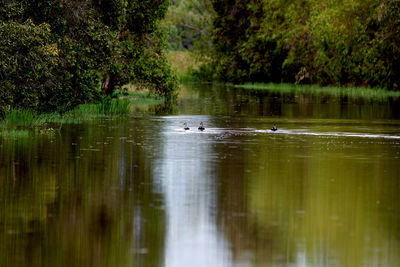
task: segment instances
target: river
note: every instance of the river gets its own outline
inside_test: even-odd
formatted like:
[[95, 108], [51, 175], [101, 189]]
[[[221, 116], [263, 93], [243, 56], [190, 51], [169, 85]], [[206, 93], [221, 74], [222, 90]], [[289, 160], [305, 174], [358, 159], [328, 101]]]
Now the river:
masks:
[[[168, 267], [291, 266], [400, 266], [400, 99], [371, 100], [319, 95], [277, 94], [213, 85], [185, 85], [175, 105], [150, 107], [147, 111], [134, 110], [128, 118], [104, 118], [85, 123], [65, 124], [53, 134], [32, 133], [25, 137], [0, 137], [0, 266], [164, 266]], [[205, 131], [196, 130], [201, 121], [205, 124]], [[279, 127], [274, 133], [270, 130], [274, 123]], [[184, 121], [191, 129], [183, 130]]]

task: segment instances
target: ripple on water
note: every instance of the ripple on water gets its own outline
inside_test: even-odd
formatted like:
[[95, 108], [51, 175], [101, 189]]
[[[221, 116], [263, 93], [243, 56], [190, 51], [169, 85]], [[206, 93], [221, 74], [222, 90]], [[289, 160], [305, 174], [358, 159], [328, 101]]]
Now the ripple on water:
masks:
[[195, 128], [190, 130], [186, 130], [179, 128], [174, 128], [166, 134], [196, 134], [211, 135], [215, 135], [215, 139], [223, 139], [230, 136], [252, 135], [256, 135], [261, 133], [265, 134], [269, 134], [301, 136], [308, 136], [331, 137], [348, 137], [371, 138], [378, 138], [400, 140], [400, 135], [376, 134], [357, 133], [351, 132], [325, 132], [309, 131], [304, 129], [292, 130], [280, 129], [274, 132], [268, 129], [239, 128], [235, 129], [227, 128], [208, 128], [204, 131], [200, 131]]

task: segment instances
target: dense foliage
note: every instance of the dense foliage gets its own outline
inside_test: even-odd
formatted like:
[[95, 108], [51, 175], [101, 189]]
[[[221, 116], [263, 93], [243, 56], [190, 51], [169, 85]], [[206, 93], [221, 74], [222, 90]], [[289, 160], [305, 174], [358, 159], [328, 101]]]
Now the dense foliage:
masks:
[[323, 84], [376, 86], [399, 90], [400, 80], [400, 0], [344, 0], [322, 1], [298, 0], [211, 0], [215, 12], [214, 25], [215, 65], [218, 72], [224, 80], [239, 82], [246, 81], [316, 83]]
[[214, 14], [213, 8], [209, 0], [172, 0], [171, 5], [166, 16], [165, 25], [167, 26], [169, 33], [169, 45], [171, 50], [185, 50], [185, 49], [198, 52], [202, 52], [205, 50], [209, 50], [212, 45], [212, 40], [211, 36], [212, 32], [212, 18]]
[[160, 20], [164, 17], [169, 5], [169, 0], [0, 0], [0, 107], [27, 108], [45, 111], [56, 110], [67, 110], [79, 104], [95, 100], [101, 91], [109, 95], [117, 88], [128, 83], [133, 83], [150, 89], [162, 95], [169, 95], [177, 85], [164, 55], [165, 45], [165, 34], [158, 25]]

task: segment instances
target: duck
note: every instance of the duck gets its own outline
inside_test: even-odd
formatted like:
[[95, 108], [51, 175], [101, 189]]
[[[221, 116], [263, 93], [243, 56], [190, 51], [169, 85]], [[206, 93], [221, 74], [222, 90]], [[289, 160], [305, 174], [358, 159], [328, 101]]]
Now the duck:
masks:
[[205, 130], [203, 123], [204, 122], [200, 122], [200, 127], [199, 125], [198, 130], [202, 131]]
[[188, 128], [186, 121], [184, 124], [184, 130], [190, 130], [189, 126]]
[[278, 130], [276, 126], [276, 125], [275, 123], [271, 129], [271, 131], [275, 131], [274, 132]]

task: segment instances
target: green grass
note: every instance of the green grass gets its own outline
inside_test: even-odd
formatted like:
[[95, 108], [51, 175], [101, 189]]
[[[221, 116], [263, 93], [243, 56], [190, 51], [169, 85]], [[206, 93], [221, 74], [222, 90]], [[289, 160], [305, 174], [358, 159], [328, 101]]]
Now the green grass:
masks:
[[179, 81], [182, 82], [198, 82], [199, 78], [194, 74], [200, 71], [202, 65], [207, 63], [207, 58], [203, 57], [202, 58], [191, 52], [187, 50], [181, 51], [168, 51], [167, 58]]
[[130, 108], [131, 102], [127, 99], [118, 99], [104, 98], [99, 104], [95, 105], [95, 109], [94, 114], [117, 116], [122, 116], [127, 115], [131, 112]]
[[59, 124], [84, 121], [96, 118], [107, 117], [118, 117], [125, 116], [131, 113], [131, 101], [128, 99], [117, 99], [105, 98], [100, 103], [94, 104], [83, 104], [68, 112], [61, 114], [56, 112], [39, 114], [30, 110], [23, 110], [15, 109], [5, 113], [4, 119], [0, 123], [0, 129], [2, 132], [2, 136], [9, 135], [19, 135], [15, 132], [21, 129], [25, 129], [37, 127], [46, 127], [46, 124], [53, 123]]
[[124, 86], [121, 90], [116, 91], [113, 95], [118, 98], [121, 99], [128, 99], [133, 105], [142, 104], [152, 105], [153, 104], [160, 104], [165, 101], [165, 98], [161, 96], [155, 94], [151, 92], [150, 88], [146, 88], [138, 87], [134, 85], [129, 84]]
[[99, 103], [91, 104], [83, 104], [78, 106], [74, 109], [62, 114], [57, 112], [40, 114], [30, 110], [13, 109], [5, 112], [3, 120], [0, 120], [0, 137], [7, 138], [12, 138], [27, 137], [32, 130], [36, 133], [50, 135], [56, 131], [53, 127], [59, 128], [62, 124], [69, 123], [78, 123], [95, 119], [108, 117], [117, 118], [122, 118], [141, 108], [147, 108], [151, 105], [160, 104], [164, 101], [164, 98], [154, 95], [148, 89], [140, 90], [132, 86], [124, 90], [115, 92], [115, 98], [104, 98]]
[[129, 99], [133, 104], [150, 104], [148, 105], [155, 104], [159, 104], [163, 102], [164, 100], [164, 98], [160, 97], [148, 92], [144, 91], [145, 92], [132, 91], [128, 91], [124, 97], [125, 98]]
[[10, 110], [12, 111], [6, 113], [4, 119], [3, 123], [5, 128], [24, 127], [30, 127], [40, 125], [39, 118], [38, 120], [38, 116], [35, 112], [28, 110]]
[[127, 99], [118, 99], [104, 98], [100, 103], [94, 104], [83, 104], [70, 111], [63, 114], [54, 113], [42, 114], [40, 116], [42, 124], [45, 123], [64, 123], [79, 122], [93, 119], [97, 118], [108, 117], [120, 117], [128, 115], [131, 113], [131, 102]]
[[394, 98], [400, 98], [400, 91], [391, 91], [379, 88], [346, 87], [333, 87], [335, 86], [324, 87], [316, 85], [300, 85], [283, 83], [279, 84], [269, 83], [266, 84], [262, 83], [247, 83], [240, 85], [234, 85], [235, 87], [240, 88], [256, 90], [262, 90], [279, 93], [299, 93], [304, 94], [327, 95], [335, 96], [337, 97], [346, 96], [354, 98], [363, 98], [373, 100], [383, 100], [391, 97]]
[[167, 55], [168, 60], [172, 68], [175, 72], [177, 76], [180, 81], [187, 79], [192, 68], [197, 68], [197, 65], [195, 59], [189, 51], [169, 51]]
[[61, 125], [65, 123], [77, 123], [98, 118], [111, 117], [124, 117], [132, 113], [133, 107], [162, 103], [164, 99], [146, 91], [137, 91], [129, 90], [125, 92], [116, 92], [118, 98], [104, 98], [99, 103], [93, 104], [83, 104], [78, 106], [72, 110], [62, 114], [56, 112], [39, 114], [30, 110], [24, 110], [14, 109], [6, 112], [3, 120], [0, 121], [0, 136], [19, 136], [26, 135], [28, 129], [38, 127], [43, 128], [38, 132], [43, 133], [49, 133], [48, 129], [48, 124], [57, 124]]

